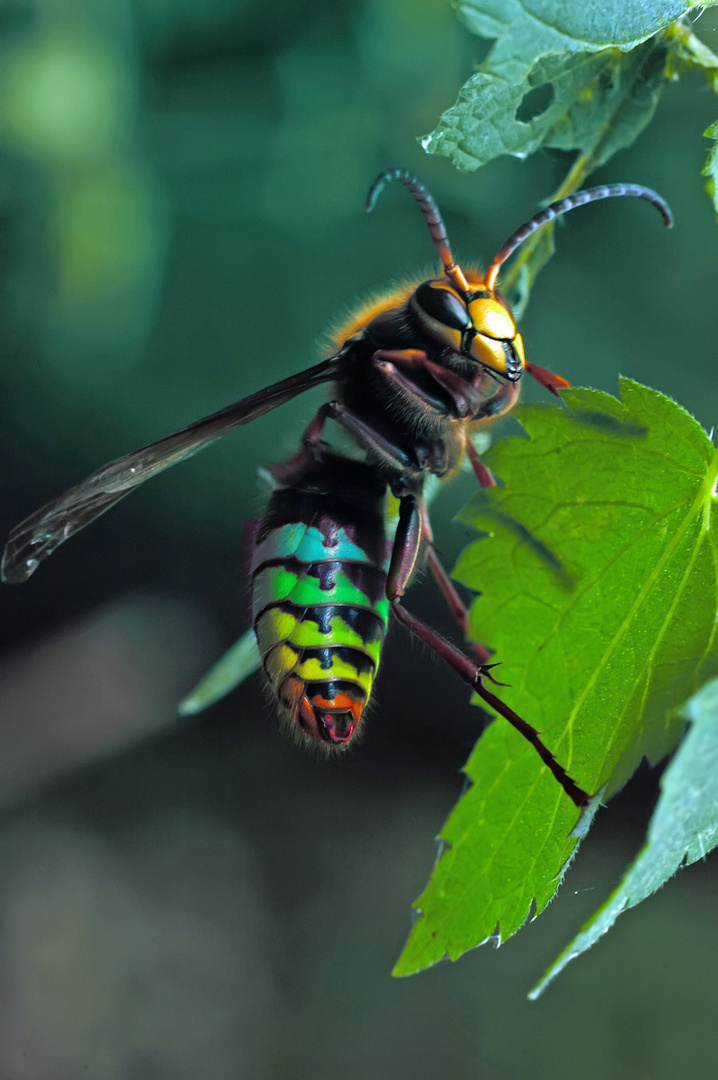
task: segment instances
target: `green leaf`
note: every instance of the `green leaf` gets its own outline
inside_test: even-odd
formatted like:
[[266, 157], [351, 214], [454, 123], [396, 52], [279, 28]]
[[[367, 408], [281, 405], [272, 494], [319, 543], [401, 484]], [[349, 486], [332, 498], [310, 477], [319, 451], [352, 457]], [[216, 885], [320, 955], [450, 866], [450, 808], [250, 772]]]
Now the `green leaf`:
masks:
[[671, 48], [670, 55], [666, 70], [666, 78], [673, 78], [689, 70], [700, 70], [705, 75], [712, 90], [718, 94], [718, 56], [710, 49], [693, 33], [688, 24], [680, 23], [670, 28]]
[[662, 778], [660, 797], [651, 821], [645, 846], [619, 886], [545, 974], [529, 996], [536, 998], [548, 984], [569, 962], [592, 946], [615, 922], [619, 915], [648, 897], [665, 883], [680, 868], [705, 857], [718, 843], [718, 680], [713, 680], [691, 699], [686, 707], [685, 716], [693, 722], [688, 734]]
[[193, 715], [207, 708], [236, 688], [240, 683], [260, 667], [260, 659], [254, 632], [250, 629], [222, 656], [187, 697], [183, 699], [178, 708], [179, 714], [183, 716]]
[[[515, 410], [530, 439], [510, 438], [494, 444], [484, 460], [506, 486], [479, 493], [460, 516], [487, 536], [471, 545], [460, 559], [454, 576], [481, 593], [471, 610], [471, 636], [496, 649], [505, 702], [538, 729], [546, 743], [582, 789], [612, 793], [626, 781], [644, 755], [656, 762], [673, 747], [683, 727], [674, 710], [718, 668], [716, 635], [718, 521], [714, 511], [718, 457], [707, 435], [693, 418], [668, 398], [629, 380], [621, 380], [622, 401], [594, 390], [574, 389], [563, 393], [568, 410], [555, 405], [527, 405]], [[440, 834], [447, 847], [424, 894], [415, 902], [421, 913], [395, 971], [404, 975], [449, 955], [453, 959], [497, 932], [503, 941], [552, 898], [575, 844], [576, 810], [524, 740], [501, 719], [488, 727], [465, 767], [472, 784]]]
[[498, 39], [494, 48], [496, 66], [516, 64], [517, 59], [530, 60], [537, 56], [555, 52], [569, 53], [595, 51], [613, 47], [629, 51], [681, 17], [693, 6], [704, 6], [678, 0], [604, 0], [599, 4], [586, 0], [467, 0], [459, 0], [457, 7], [460, 17], [470, 31], [483, 38]]
[[702, 170], [702, 175], [708, 177], [706, 188], [710, 195], [713, 201], [717, 216], [718, 216], [718, 121], [715, 121], [704, 133], [705, 137], [715, 140], [715, 144], [710, 150], [705, 164]]
[[498, 39], [476, 73], [463, 87], [456, 105], [443, 114], [435, 131], [421, 141], [426, 151], [449, 156], [457, 167], [470, 172], [503, 153], [525, 156], [541, 147], [582, 151], [596, 168], [621, 148], [631, 144], [652, 116], [665, 80], [664, 73], [668, 52], [668, 37], [657, 33], [688, 10], [685, 3], [556, 4], [544, 0], [497, 2], [476, 0], [460, 5], [459, 14], [470, 29], [481, 36]]

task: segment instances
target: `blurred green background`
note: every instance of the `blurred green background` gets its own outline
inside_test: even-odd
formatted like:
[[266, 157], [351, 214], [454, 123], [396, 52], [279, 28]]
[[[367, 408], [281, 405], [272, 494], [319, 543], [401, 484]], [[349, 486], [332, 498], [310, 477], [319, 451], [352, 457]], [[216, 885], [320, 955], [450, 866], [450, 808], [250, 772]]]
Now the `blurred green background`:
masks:
[[[289, 454], [315, 400], [299, 399], [147, 486], [59, 552], [27, 585], [0, 593], [0, 801], [6, 807], [0, 833], [1, 986], [0, 1073], [16, 1080], [156, 1080], [261, 1078], [562, 1078], [588, 1071], [596, 1078], [715, 1077], [716, 865], [694, 867], [619, 926], [534, 1006], [524, 993], [615, 882], [638, 845], [658, 782], [642, 772], [600, 818], [552, 908], [498, 952], [486, 948], [409, 981], [388, 976], [409, 927], [409, 906], [432, 869], [435, 834], [462, 788], [460, 770], [482, 722], [453, 677], [395, 633], [389, 641], [366, 740], [343, 762], [318, 761], [283, 742], [257, 681], [191, 724], [175, 720], [175, 703], [248, 623], [238, 553], [242, 523], [262, 508], [257, 465]], [[253, 0], [12, 0], [0, 8], [0, 513], [3, 531], [97, 466], [318, 360], [326, 329], [370, 290], [432, 265], [431, 241], [407, 192], [389, 189], [369, 219], [362, 208], [376, 172], [398, 163], [416, 170], [438, 197], [459, 259], [483, 262], [561, 181], [569, 161], [559, 153], [503, 160], [465, 177], [417, 145], [469, 74], [480, 50], [439, 0], [281, 0], [270, 7]], [[615, 392], [619, 371], [673, 395], [711, 429], [718, 412], [715, 348], [718, 232], [699, 174], [708, 146], [700, 133], [716, 118], [716, 99], [692, 78], [669, 89], [650, 128], [596, 178], [639, 181], [657, 188], [673, 206], [677, 228], [666, 234], [648, 208], [619, 200], [573, 215], [559, 232], [559, 253], [541, 276], [522, 326], [529, 358], [578, 382]], [[451, 518], [472, 487], [461, 477], [436, 499], [436, 539], [450, 565], [468, 536]], [[428, 582], [411, 593], [413, 609], [446, 629], [445, 617]], [[708, 13], [695, 29], [718, 52], [718, 18]]]

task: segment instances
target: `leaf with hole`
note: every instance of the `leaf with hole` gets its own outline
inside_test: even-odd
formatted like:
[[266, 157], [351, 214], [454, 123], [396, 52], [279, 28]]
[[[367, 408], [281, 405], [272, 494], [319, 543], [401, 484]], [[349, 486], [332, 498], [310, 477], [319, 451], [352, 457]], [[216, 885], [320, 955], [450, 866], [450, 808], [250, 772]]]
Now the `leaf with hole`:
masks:
[[512, 40], [518, 52], [500, 62], [496, 46], [463, 88], [455, 105], [442, 114], [437, 128], [421, 141], [426, 151], [450, 157], [457, 168], [471, 172], [504, 153], [524, 157], [542, 147], [582, 151], [594, 168], [606, 162], [616, 151], [631, 144], [651, 119], [665, 83], [664, 71], [668, 55], [668, 41], [656, 36], [628, 52], [615, 47], [595, 51], [542, 53], [535, 48], [523, 54], [520, 41]]

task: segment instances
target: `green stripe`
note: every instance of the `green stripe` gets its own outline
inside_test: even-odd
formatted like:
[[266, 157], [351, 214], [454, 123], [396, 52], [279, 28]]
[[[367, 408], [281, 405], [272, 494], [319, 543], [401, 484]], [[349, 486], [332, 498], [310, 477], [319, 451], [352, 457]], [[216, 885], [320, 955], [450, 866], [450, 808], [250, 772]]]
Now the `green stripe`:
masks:
[[308, 575], [298, 580], [288, 599], [300, 606], [335, 604], [340, 605], [364, 607], [371, 607], [368, 597], [349, 580], [342, 570], [338, 569], [334, 575], [333, 588], [327, 590], [321, 589], [318, 579]]
[[255, 611], [260, 611], [271, 604], [275, 604], [290, 597], [298, 581], [297, 574], [288, 571], [282, 566], [264, 566], [254, 576], [252, 582], [252, 603]]

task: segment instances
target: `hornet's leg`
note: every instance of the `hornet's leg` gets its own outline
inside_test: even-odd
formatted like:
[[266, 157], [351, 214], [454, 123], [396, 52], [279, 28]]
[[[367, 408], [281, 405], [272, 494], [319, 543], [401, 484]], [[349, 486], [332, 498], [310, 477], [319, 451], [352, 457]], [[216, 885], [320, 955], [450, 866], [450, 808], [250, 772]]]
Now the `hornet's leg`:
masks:
[[492, 655], [492, 650], [483, 645], [469, 640], [468, 611], [440, 560], [433, 544], [433, 537], [427, 510], [423, 506], [422, 511], [422, 531], [427, 552], [427, 564], [448, 606], [451, 613], [461, 628], [464, 637], [480, 663], [485, 665]]
[[402, 624], [446, 661], [461, 678], [470, 685], [475, 692], [501, 716], [514, 726], [530, 743], [566, 793], [578, 807], [587, 806], [590, 796], [576, 784], [543, 743], [537, 731], [504, 703], [490, 690], [484, 686], [483, 678], [492, 678], [485, 665], [480, 665], [466, 657], [444, 638], [406, 610], [397, 598], [391, 601], [392, 613]]
[[283, 486], [289, 486], [305, 471], [308, 464], [321, 456], [321, 442], [324, 425], [328, 419], [332, 419], [343, 426], [357, 441], [363, 447], [401, 477], [409, 481], [420, 478], [423, 466], [410, 458], [406, 452], [341, 403], [336, 401], [331, 401], [321, 406], [305, 431], [299, 451], [288, 462], [266, 466], [265, 470], [275, 481]]
[[387, 578], [386, 592], [388, 598], [392, 601], [399, 598], [403, 595], [416, 566], [422, 538], [422, 519], [420, 503], [415, 494], [407, 494], [400, 499], [399, 518], [393, 543], [392, 552]]
[[562, 377], [538, 365], [527, 362], [526, 369], [531, 376], [542, 386], [558, 397], [559, 390], [572, 386], [569, 382]]
[[[486, 420], [495, 419], [509, 412], [517, 402], [521, 385], [517, 382], [503, 382], [494, 394], [483, 399], [478, 409], [473, 416], [474, 420]], [[540, 366], [527, 361], [524, 369], [542, 386], [556, 396], [559, 396], [559, 391], [571, 385], [566, 379]]]
[[[440, 474], [446, 463], [441, 457], [442, 445], [439, 441], [428, 449], [418, 443], [411, 454], [340, 401], [331, 401], [320, 407], [304, 433], [300, 450], [286, 463], [268, 466], [266, 470], [278, 484], [290, 485], [320, 453], [323, 429], [327, 419], [332, 419], [343, 426], [364, 449], [396, 475], [396, 482], [391, 483], [392, 490], [400, 497], [408, 491], [418, 489], [423, 474], [428, 470]], [[373, 363], [400, 393], [412, 398], [415, 404], [443, 417], [451, 416], [456, 419], [467, 419], [475, 414], [480, 399], [478, 390], [465, 380], [431, 361], [420, 350], [377, 350], [373, 356]], [[437, 385], [437, 394], [413, 381], [408, 373], [419, 370], [430, 376]]]
[[477, 409], [472, 416], [472, 421], [482, 421], [487, 422], [495, 420], [509, 412], [517, 403], [520, 393], [520, 382], [502, 381], [491, 395], [487, 395], [483, 397]]
[[[444, 569], [433, 551], [428, 559], [430, 567], [439, 585], [464, 632], [465, 637], [469, 638], [468, 625], [468, 613]], [[479, 484], [483, 488], [496, 487], [496, 481], [491, 471], [482, 461], [468, 433], [467, 432], [466, 445], [467, 455]], [[481, 664], [485, 663], [493, 654], [485, 645], [471, 641], [471, 647]]]
[[481, 487], [486, 488], [496, 486], [496, 481], [492, 473], [482, 461], [470, 437], [467, 434], [466, 445], [467, 455], [472, 466], [474, 472]]
[[[412, 494], [401, 498], [399, 519], [392, 549], [392, 556], [387, 578], [387, 595], [392, 601], [402, 597], [415, 568], [422, 540], [427, 544], [429, 566], [452, 613], [457, 620], [465, 636], [468, 636], [468, 613], [452, 583], [434, 551], [431, 530], [425, 507]], [[493, 653], [487, 648], [479, 644], [470, 643], [480, 664], [485, 664]]]
[[[460, 627], [465, 638], [469, 638], [468, 612], [452, 582], [432, 546], [428, 547], [427, 561], [431, 572], [450, 610]], [[487, 646], [467, 640], [479, 663], [486, 664], [493, 654]]]
[[[400, 392], [442, 416], [450, 415], [458, 419], [473, 417], [480, 405], [480, 395], [474, 386], [455, 373], [430, 360], [421, 350], [377, 350], [372, 357], [372, 363]], [[450, 403], [431, 393], [411, 379], [410, 374], [413, 370], [427, 373], [444, 392]]]
[[277, 484], [283, 487], [291, 486], [304, 474], [308, 466], [320, 456], [320, 443], [325, 422], [329, 415], [328, 404], [321, 406], [310, 422], [303, 435], [299, 449], [288, 461], [263, 466], [263, 471], [269, 475]]
[[363, 447], [404, 479], [419, 478], [423, 467], [404, 450], [385, 435], [340, 402], [330, 402], [325, 408], [329, 416], [344, 427], [357, 441]]

